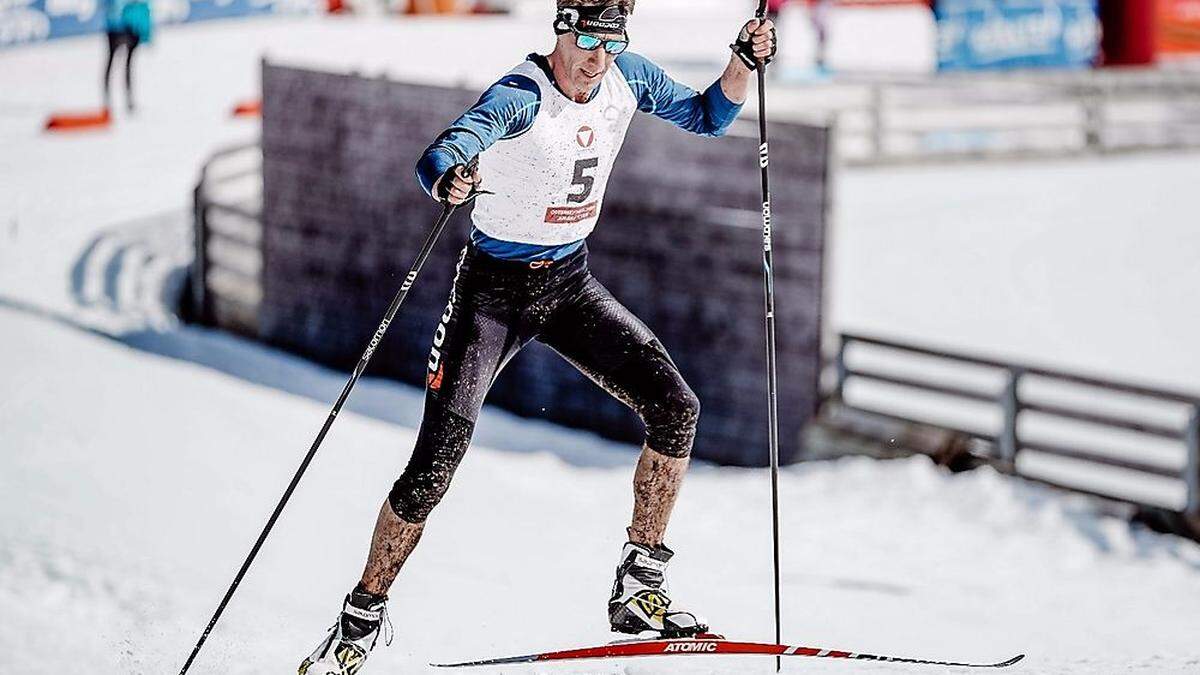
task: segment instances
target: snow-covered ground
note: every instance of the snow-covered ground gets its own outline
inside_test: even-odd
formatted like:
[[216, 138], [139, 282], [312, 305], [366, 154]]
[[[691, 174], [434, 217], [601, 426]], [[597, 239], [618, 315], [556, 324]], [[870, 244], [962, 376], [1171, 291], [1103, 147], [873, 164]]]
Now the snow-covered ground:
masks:
[[[541, 24], [271, 19], [164, 30], [155, 48], [140, 55], [141, 112], [109, 131], [53, 138], [37, 131], [47, 111], [95, 101], [100, 41], [74, 40], [0, 54], [0, 573], [0, 672], [161, 674], [177, 671], [347, 377], [224, 334], [177, 325], [163, 308], [188, 257], [187, 199], [198, 165], [216, 146], [255, 137], [257, 124], [227, 118], [234, 101], [255, 96], [258, 54], [403, 76], [483, 82], [542, 41]], [[957, 659], [989, 659], [1027, 652], [1021, 673], [1187, 673], [1200, 671], [1200, 545], [1138, 529], [1099, 513], [1086, 499], [1053, 493], [985, 470], [950, 477], [920, 459], [885, 463], [853, 459], [787, 468], [782, 475], [784, 637], [789, 642], [869, 652]], [[1033, 164], [854, 171], [840, 174], [832, 256], [831, 324], [1197, 390], [1195, 289], [1200, 287], [1197, 168], [1195, 155]], [[366, 673], [425, 672], [425, 664], [606, 640], [603, 607], [628, 511], [634, 449], [488, 409], [455, 484], [392, 596], [397, 642], [374, 655]], [[375, 510], [409, 454], [419, 416], [419, 391], [367, 378], [356, 391], [193, 673], [286, 673], [322, 634], [360, 569]], [[670, 528], [676, 594], [732, 637], [771, 639], [769, 481], [765, 472], [696, 465]], [[771, 660], [691, 659], [505, 668], [508, 673], [767, 672]], [[794, 660], [783, 667], [796, 672], [929, 672], [918, 667]], [[439, 40], [475, 36], [487, 57], [432, 51]], [[725, 33], [694, 30], [720, 53]]]
[[[177, 669], [325, 415], [345, 377], [224, 335], [192, 328], [129, 336], [124, 342], [83, 330], [67, 321], [8, 306], [0, 308], [0, 427], [5, 428], [0, 473], [0, 671], [33, 673], [168, 673]], [[884, 463], [854, 459], [785, 469], [782, 480], [784, 617], [788, 641], [865, 651], [967, 659], [1030, 653], [1025, 673], [1194, 672], [1200, 662], [1194, 639], [1200, 598], [1200, 546], [1140, 530], [1096, 513], [1084, 499], [1064, 497], [984, 471], [950, 477], [921, 459]], [[369, 672], [423, 672], [428, 661], [486, 656], [606, 639], [603, 607], [628, 511], [633, 449], [489, 410], [481, 422], [477, 441], [392, 597], [398, 642], [374, 656]], [[365, 381], [337, 425], [203, 655], [196, 673], [284, 673], [321, 634], [360, 569], [375, 511], [412, 445], [420, 393], [388, 382]], [[674, 591], [732, 636], [771, 638], [768, 474], [696, 465], [691, 473], [669, 535], [678, 553]], [[718, 672], [767, 670], [769, 662], [697, 659], [686, 661], [503, 669], [507, 672]], [[786, 669], [807, 672], [921, 672], [916, 668], [793, 661]]]

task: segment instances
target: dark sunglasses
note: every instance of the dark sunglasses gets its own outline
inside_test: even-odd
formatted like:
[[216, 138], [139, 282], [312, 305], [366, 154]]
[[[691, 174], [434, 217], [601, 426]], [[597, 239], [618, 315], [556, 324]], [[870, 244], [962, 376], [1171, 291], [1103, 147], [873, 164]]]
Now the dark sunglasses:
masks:
[[575, 44], [581, 49], [588, 51], [594, 51], [602, 46], [606, 52], [613, 55], [617, 55], [623, 52], [627, 49], [629, 43], [627, 39], [607, 39], [572, 29], [572, 31], [575, 35]]

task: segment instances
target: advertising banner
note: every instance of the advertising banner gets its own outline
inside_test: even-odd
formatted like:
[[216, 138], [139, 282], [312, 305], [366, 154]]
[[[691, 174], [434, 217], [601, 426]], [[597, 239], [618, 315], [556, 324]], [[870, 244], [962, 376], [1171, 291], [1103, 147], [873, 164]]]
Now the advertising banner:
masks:
[[1100, 34], [1096, 0], [938, 0], [935, 9], [938, 31], [938, 57], [940, 70], [1000, 69], [1040, 67], [1082, 68], [1091, 66], [1097, 57]]
[[1164, 55], [1200, 55], [1200, 0], [1158, 0], [1158, 51]]
[[[56, 38], [98, 32], [104, 30], [105, 0], [0, 0], [0, 48], [43, 41]], [[152, 17], [156, 25], [186, 23], [211, 19], [277, 13], [310, 11], [314, 6], [313, 0], [152, 0]]]

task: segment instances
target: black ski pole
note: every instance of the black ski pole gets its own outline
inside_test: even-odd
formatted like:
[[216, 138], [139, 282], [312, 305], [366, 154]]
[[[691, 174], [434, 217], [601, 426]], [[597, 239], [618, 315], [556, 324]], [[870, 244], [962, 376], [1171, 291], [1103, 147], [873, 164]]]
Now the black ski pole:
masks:
[[[757, 69], [759, 115], [759, 154], [762, 188], [763, 248], [766, 338], [768, 382], [769, 448], [771, 473], [774, 574], [775, 638], [776, 645], [781, 645], [780, 560], [778, 467], [779, 466], [776, 357], [772, 252], [771, 209], [769, 183], [769, 160], [766, 115], [765, 78], [767, 64], [761, 60]], [[756, 16], [761, 23], [766, 18], [767, 0], [760, 0]], [[776, 655], [776, 671], [781, 670], [781, 657]]]
[[[441, 214], [427, 238], [415, 262], [392, 301], [382, 321], [374, 334], [316, 438], [259, 536], [181, 670], [179, 675], [185, 675], [224, 611], [275, 524], [358, 380], [363, 373], [412, 286], [432, 249], [457, 207], [447, 202]], [[466, 173], [472, 173], [477, 166], [477, 156], [466, 165]]]

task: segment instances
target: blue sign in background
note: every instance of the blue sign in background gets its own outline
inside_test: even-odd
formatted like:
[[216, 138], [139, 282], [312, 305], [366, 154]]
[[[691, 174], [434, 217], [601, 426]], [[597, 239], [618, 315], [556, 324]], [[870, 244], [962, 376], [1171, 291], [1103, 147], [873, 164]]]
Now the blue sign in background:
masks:
[[1100, 37], [1096, 0], [937, 0], [935, 8], [938, 30], [939, 70], [1000, 69], [1034, 67], [1090, 67], [1096, 59]]
[[[98, 32], [104, 30], [105, 0], [0, 0], [0, 48], [43, 41], [56, 38]], [[299, 0], [151, 0], [153, 19], [156, 25], [184, 23], [220, 18], [304, 11], [315, 5]]]

